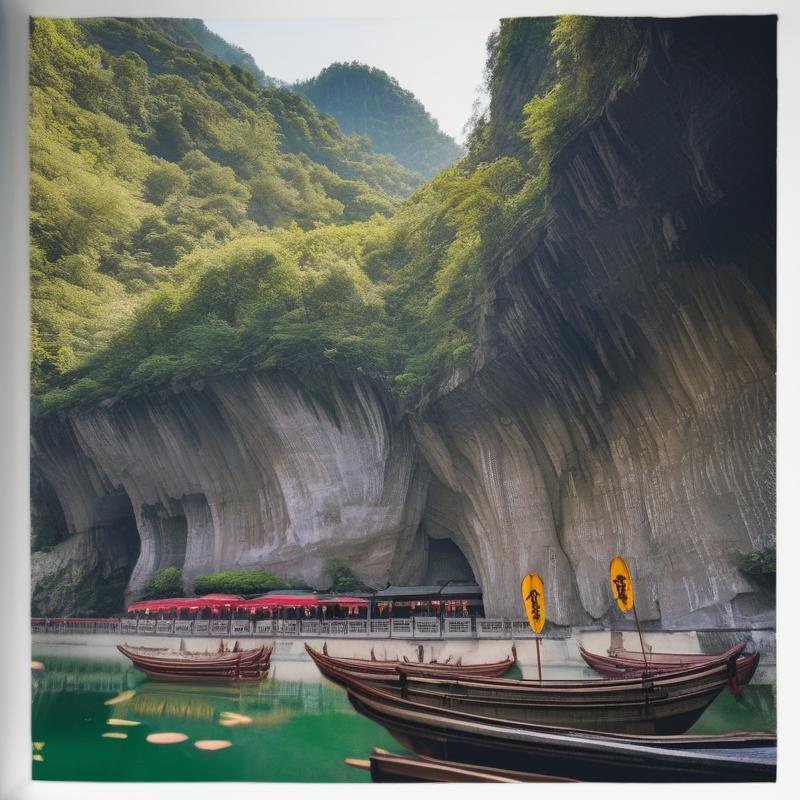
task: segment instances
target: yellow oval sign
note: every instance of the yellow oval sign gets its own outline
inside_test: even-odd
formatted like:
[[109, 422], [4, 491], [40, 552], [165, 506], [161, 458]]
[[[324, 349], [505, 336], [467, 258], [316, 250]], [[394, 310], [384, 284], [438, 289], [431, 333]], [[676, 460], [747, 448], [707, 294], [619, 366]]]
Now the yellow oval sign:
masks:
[[623, 613], [631, 610], [633, 606], [633, 594], [632, 583], [630, 573], [624, 560], [620, 557], [614, 557], [611, 562], [610, 567], [610, 580], [613, 594], [619, 608]]
[[545, 622], [545, 607], [544, 588], [542, 580], [538, 575], [530, 574], [523, 579], [521, 588], [523, 601], [530, 626], [536, 634], [541, 633]]

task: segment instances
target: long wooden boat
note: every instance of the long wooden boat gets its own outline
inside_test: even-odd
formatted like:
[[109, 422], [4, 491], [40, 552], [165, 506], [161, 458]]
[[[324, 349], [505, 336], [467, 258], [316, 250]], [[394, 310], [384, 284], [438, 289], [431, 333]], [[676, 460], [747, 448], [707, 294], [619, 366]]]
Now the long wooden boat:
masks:
[[536, 681], [499, 678], [476, 678], [461, 675], [435, 676], [408, 673], [404, 666], [397, 666], [395, 674], [387, 675], [356, 672], [337, 663], [336, 659], [321, 654], [307, 646], [307, 650], [323, 674], [347, 689], [354, 681], [376, 686], [404, 699], [415, 700], [431, 707], [458, 710], [508, 722], [529, 722], [577, 729], [644, 734], [679, 734], [689, 729], [726, 685], [733, 668], [731, 663], [723, 663], [708, 667], [702, 666], [658, 676], [609, 680], [590, 680]]
[[[512, 647], [512, 654], [500, 661], [494, 662], [470, 664], [463, 664], [460, 656], [454, 661], [447, 661], [443, 662], [433, 661], [423, 663], [396, 659], [387, 660], [335, 657], [338, 663], [359, 672], [385, 674], [393, 674], [400, 665], [410, 672], [422, 674], [448, 674], [456, 672], [459, 674], [486, 677], [499, 677], [505, 674], [516, 662], [516, 652]], [[322, 655], [327, 656], [327, 642], [323, 648]]]
[[131, 660], [135, 667], [154, 679], [169, 681], [217, 682], [261, 680], [269, 671], [272, 648], [264, 646], [254, 649], [213, 654], [185, 652], [155, 651], [151, 648], [134, 648], [123, 645], [117, 645], [118, 650]]
[[373, 782], [378, 783], [426, 782], [449, 783], [481, 783], [574, 782], [573, 780], [527, 772], [504, 770], [424, 757], [396, 755], [376, 747], [368, 760], [355, 759], [349, 758], [344, 760], [348, 765], [370, 771]]
[[675, 654], [653, 653], [647, 655], [646, 666], [641, 653], [636, 654], [629, 651], [611, 651], [609, 656], [593, 653], [580, 647], [580, 653], [584, 661], [593, 669], [604, 676], [612, 678], [664, 674], [702, 665], [709, 665], [735, 657], [735, 675], [727, 687], [736, 695], [752, 678], [759, 664], [760, 656], [758, 652], [747, 655], [741, 655], [746, 643], [742, 643], [719, 655]]
[[398, 697], [387, 691], [353, 681], [348, 689], [348, 696], [356, 710], [384, 727], [404, 746], [425, 757], [469, 763], [476, 766], [542, 774], [587, 781], [682, 782], [733, 782], [774, 781], [776, 769], [776, 737], [771, 734], [745, 732], [719, 736], [637, 736], [562, 729], [519, 723], [514, 724], [430, 706]]

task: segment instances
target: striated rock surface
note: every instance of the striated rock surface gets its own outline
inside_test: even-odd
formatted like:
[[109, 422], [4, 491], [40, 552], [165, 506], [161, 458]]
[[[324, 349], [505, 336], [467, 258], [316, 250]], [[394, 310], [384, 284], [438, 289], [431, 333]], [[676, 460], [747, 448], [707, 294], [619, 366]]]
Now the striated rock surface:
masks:
[[774, 299], [774, 62], [757, 48], [769, 48], [774, 20], [666, 22], [651, 29], [634, 87], [616, 96], [558, 156], [553, 166], [551, 211], [545, 223], [532, 230], [503, 261], [486, 304], [484, 348], [472, 373], [453, 377], [415, 427], [416, 438], [435, 476], [428, 513], [459, 542], [474, 564], [492, 614], [519, 614], [513, 587], [527, 570], [541, 571], [548, 587], [548, 618], [559, 624], [606, 616], [610, 607], [606, 568], [614, 553], [625, 553], [637, 578], [639, 616], [669, 626], [738, 624], [768, 612], [773, 598], [753, 599], [756, 589], [735, 567], [735, 555], [761, 545], [775, 529]]
[[129, 594], [138, 595], [156, 570], [182, 564], [187, 585], [193, 576], [227, 568], [266, 565], [280, 574], [299, 576], [313, 584], [321, 579], [328, 556], [343, 557], [362, 577], [373, 581], [404, 580], [415, 566], [403, 553], [414, 552], [428, 479], [427, 470], [420, 460], [407, 422], [395, 419], [377, 391], [364, 381], [342, 381], [330, 375], [323, 395], [316, 395], [287, 373], [223, 378], [97, 409], [39, 429], [33, 436], [34, 463], [56, 490], [70, 531], [79, 532], [95, 526], [109, 492], [127, 496], [141, 541], [141, 551], [130, 579]]
[[774, 127], [775, 102], [774, 18], [715, 18], [649, 23], [637, 74], [560, 152], [552, 166], [550, 211], [493, 268], [487, 295], [482, 299], [481, 346], [471, 367], [452, 376], [423, 407], [401, 416], [380, 388], [363, 379], [330, 375], [322, 396], [286, 373], [241, 374], [126, 401], [38, 426], [33, 435], [33, 470], [55, 491], [72, 534], [134, 522], [142, 545], [128, 588], [136, 596], [156, 569], [183, 563], [185, 577], [232, 566], [256, 565], [319, 582], [328, 555], [343, 556], [366, 582], [420, 580], [426, 573], [429, 539], [452, 539], [483, 587], [487, 614], [521, 617], [518, 584], [525, 571], [540, 571], [548, 589], [548, 617], [556, 625], [615, 619], [606, 574], [611, 555], [623, 554], [635, 573], [639, 617], [666, 628], [746, 625], [772, 619], [775, 600], [735, 569], [736, 554], [761, 546], [775, 530]]

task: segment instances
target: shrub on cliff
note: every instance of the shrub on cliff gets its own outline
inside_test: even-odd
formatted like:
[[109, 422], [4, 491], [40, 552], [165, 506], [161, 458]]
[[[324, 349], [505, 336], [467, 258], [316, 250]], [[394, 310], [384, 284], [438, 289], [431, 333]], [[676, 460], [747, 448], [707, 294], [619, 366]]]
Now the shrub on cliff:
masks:
[[230, 570], [208, 575], [200, 575], [195, 577], [193, 583], [194, 593], [199, 596], [214, 593], [249, 595], [264, 593], [272, 590], [293, 588], [289, 581], [262, 568], [250, 570]]
[[182, 570], [178, 567], [173, 566], [161, 570], [152, 577], [143, 595], [143, 599], [154, 599], [180, 597], [184, 595]]
[[326, 572], [329, 576], [332, 591], [342, 593], [357, 591], [364, 591], [367, 587], [355, 575], [350, 567], [342, 559], [336, 558], [330, 558], [326, 564]]
[[769, 586], [774, 586], [776, 573], [776, 544], [773, 536], [765, 545], [748, 553], [739, 553], [737, 557], [737, 565], [740, 570], [758, 583]]

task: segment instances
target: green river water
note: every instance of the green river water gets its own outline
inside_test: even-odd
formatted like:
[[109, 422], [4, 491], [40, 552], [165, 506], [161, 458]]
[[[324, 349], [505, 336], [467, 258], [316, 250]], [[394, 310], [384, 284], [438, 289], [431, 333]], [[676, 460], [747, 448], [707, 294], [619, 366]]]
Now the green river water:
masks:
[[[376, 745], [398, 753], [406, 751], [381, 727], [353, 711], [343, 690], [318, 677], [309, 664], [297, 663], [295, 672], [304, 679], [293, 681], [293, 663], [281, 663], [279, 677], [240, 686], [187, 685], [152, 682], [125, 662], [33, 654], [46, 668], [33, 671], [32, 747], [34, 779], [98, 781], [230, 781], [369, 782], [369, 773], [344, 765], [345, 757], [366, 758]], [[776, 730], [775, 694], [771, 685], [750, 685], [737, 698], [723, 691], [691, 732], [719, 732], [738, 729]], [[155, 733], [181, 733], [188, 739], [176, 744], [153, 744], [146, 737]], [[226, 740], [232, 744], [224, 750], [198, 750], [197, 741]], [[105, 702], [133, 690], [133, 695], [110, 706]], [[133, 721], [139, 725], [111, 725], [108, 719]], [[126, 734], [126, 738], [103, 738], [104, 733]]]

